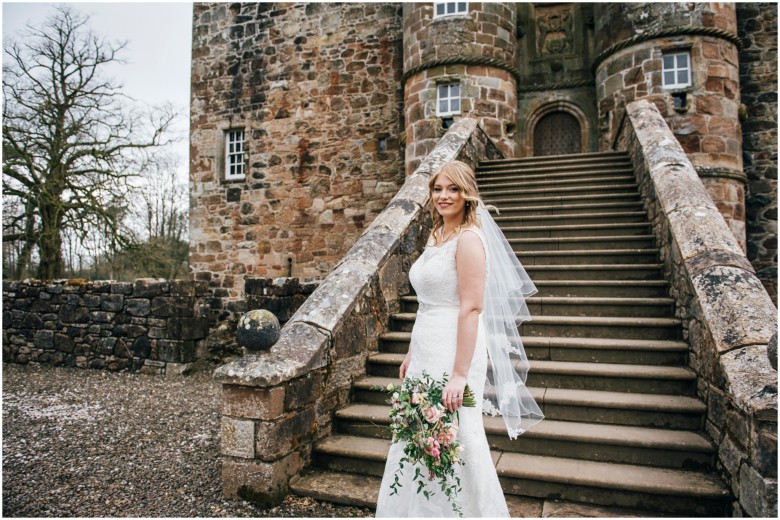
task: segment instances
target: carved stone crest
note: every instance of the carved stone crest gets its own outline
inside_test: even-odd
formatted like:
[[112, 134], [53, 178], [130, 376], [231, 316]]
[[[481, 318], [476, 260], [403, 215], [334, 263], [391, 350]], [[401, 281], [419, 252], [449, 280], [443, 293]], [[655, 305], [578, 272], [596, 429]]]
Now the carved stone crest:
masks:
[[536, 7], [536, 39], [538, 56], [553, 56], [573, 52], [573, 17], [571, 6], [567, 5], [557, 5], [546, 7]]

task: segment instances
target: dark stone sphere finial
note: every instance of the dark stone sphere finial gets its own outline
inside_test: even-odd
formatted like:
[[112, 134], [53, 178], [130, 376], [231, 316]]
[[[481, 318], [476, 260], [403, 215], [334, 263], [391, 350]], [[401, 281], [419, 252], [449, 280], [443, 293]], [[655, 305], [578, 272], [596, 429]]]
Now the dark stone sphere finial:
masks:
[[280, 325], [278, 320], [274, 314], [269, 311], [262, 309], [247, 311], [239, 320], [236, 332], [236, 338], [239, 345], [246, 348], [250, 351], [262, 351], [270, 349], [280, 338]]

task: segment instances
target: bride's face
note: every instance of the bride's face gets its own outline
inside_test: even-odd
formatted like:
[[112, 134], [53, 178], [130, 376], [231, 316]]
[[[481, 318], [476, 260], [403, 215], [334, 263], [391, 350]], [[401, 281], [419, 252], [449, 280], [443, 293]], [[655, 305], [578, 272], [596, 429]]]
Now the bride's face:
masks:
[[459, 216], [462, 218], [465, 211], [465, 199], [459, 187], [444, 173], [440, 173], [437, 177], [434, 184], [432, 197], [435, 207], [439, 214], [446, 219]]

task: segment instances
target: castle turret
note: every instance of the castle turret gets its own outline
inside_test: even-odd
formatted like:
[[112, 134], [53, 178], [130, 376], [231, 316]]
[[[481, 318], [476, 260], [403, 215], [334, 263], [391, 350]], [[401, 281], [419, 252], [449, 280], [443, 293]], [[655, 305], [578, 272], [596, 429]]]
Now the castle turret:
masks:
[[433, 4], [403, 4], [404, 43], [404, 92], [406, 127], [406, 172], [411, 173], [431, 150], [454, 118], [467, 114], [479, 118], [481, 125], [507, 156], [515, 156], [516, 88], [519, 72], [515, 66], [516, 34], [516, 16], [514, 7], [509, 3], [449, 2], [437, 2]]
[[699, 174], [713, 199], [743, 248], [745, 244], [745, 178], [742, 167], [742, 139], [739, 119], [740, 105], [738, 54], [740, 42], [736, 34], [736, 15], [733, 3], [603, 3], [594, 5], [597, 56], [595, 62], [601, 149], [608, 149], [621, 123], [625, 104], [640, 98], [650, 99], [657, 105]]

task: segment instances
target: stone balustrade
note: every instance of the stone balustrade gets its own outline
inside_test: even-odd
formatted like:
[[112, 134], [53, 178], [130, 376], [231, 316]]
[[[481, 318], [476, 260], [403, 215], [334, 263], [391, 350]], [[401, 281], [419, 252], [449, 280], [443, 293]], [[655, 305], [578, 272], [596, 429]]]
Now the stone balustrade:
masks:
[[718, 469], [724, 481], [730, 485], [735, 498], [733, 516], [777, 517], [777, 373], [767, 357], [767, 346], [777, 329], [777, 310], [677, 140], [652, 101], [642, 100], [628, 104], [617, 147], [630, 153], [659, 246], [666, 276], [676, 301], [677, 315], [684, 320], [685, 336], [691, 345], [690, 366], [698, 375], [698, 394], [707, 404], [706, 429], [718, 448]]
[[367, 356], [378, 349], [378, 338], [387, 328], [390, 314], [400, 310], [400, 297], [410, 292], [407, 273], [428, 238], [430, 222], [426, 209], [429, 177], [446, 162], [457, 159], [476, 165], [479, 160], [500, 157], [500, 153], [474, 119], [463, 118], [455, 122], [435, 148], [411, 175], [385, 209], [380, 213], [345, 256], [283, 327], [280, 340], [266, 353], [249, 355], [216, 369], [215, 379], [222, 383], [222, 414], [223, 492], [226, 497], [238, 497], [268, 505], [278, 503], [288, 491], [289, 481], [310, 462], [313, 443], [331, 434], [334, 412], [348, 403], [352, 381], [364, 376]]

